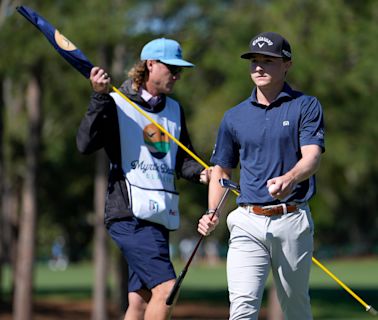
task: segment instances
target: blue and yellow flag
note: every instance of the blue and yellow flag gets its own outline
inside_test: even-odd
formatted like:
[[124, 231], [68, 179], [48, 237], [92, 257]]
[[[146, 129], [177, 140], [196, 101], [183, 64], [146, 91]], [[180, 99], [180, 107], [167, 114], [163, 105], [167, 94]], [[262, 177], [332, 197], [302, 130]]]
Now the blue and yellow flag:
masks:
[[17, 11], [22, 15], [42, 32], [48, 40], [63, 58], [67, 61], [82, 74], [87, 78], [89, 78], [91, 69], [92, 69], [93, 65], [83, 53], [71, 42], [65, 37], [53, 26], [46, 20], [41, 16], [31, 9], [25, 6], [17, 6]]

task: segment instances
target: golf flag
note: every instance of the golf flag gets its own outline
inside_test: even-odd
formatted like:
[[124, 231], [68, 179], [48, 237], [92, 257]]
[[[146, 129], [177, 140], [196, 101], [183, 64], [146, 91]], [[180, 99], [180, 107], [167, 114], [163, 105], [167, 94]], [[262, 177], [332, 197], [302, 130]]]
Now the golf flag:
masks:
[[41, 16], [31, 9], [25, 6], [17, 6], [17, 11], [22, 15], [42, 32], [48, 40], [63, 58], [68, 62], [82, 74], [87, 78], [89, 78], [91, 69], [92, 69], [93, 65], [83, 53], [71, 42], [65, 37], [53, 26], [46, 20]]

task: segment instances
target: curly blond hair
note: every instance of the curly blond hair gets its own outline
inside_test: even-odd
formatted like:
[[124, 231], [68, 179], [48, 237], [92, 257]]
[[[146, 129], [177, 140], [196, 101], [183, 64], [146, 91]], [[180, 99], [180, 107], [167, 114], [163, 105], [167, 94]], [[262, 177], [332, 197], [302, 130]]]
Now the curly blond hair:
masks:
[[137, 62], [136, 62], [132, 68], [128, 71], [128, 77], [133, 81], [132, 85], [132, 89], [137, 92], [142, 85], [147, 80], [148, 76], [148, 71], [147, 67], [146, 60], [141, 60]]

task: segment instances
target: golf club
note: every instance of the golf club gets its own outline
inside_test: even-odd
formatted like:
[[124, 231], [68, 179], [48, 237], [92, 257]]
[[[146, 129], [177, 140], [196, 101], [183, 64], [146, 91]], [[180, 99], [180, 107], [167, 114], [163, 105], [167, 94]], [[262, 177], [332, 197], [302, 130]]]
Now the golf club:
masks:
[[[179, 290], [190, 265], [201, 243], [204, 237], [202, 234], [197, 243], [192, 252], [192, 253], [183, 269], [176, 280], [175, 284], [170, 293], [166, 301], [166, 305], [172, 305]], [[220, 179], [219, 182], [225, 190], [220, 201], [212, 214], [210, 219], [212, 220], [214, 216], [220, 212], [223, 206], [225, 200], [230, 190], [234, 190], [240, 192], [239, 186], [235, 183], [229, 180], [225, 179]]]

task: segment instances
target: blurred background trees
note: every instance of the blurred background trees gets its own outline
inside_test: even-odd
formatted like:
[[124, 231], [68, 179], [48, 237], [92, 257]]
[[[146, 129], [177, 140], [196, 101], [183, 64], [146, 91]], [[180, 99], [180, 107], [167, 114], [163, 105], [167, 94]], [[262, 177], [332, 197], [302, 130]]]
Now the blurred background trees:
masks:
[[[147, 1], [95, 0], [71, 1], [3, 1], [0, 6], [0, 187], [1, 194], [0, 235], [1, 263], [11, 263], [16, 271], [16, 248], [24, 233], [23, 222], [29, 231], [27, 243], [35, 242], [35, 260], [46, 261], [51, 255], [51, 246], [56, 238], [63, 237], [69, 260], [73, 262], [91, 258], [93, 253], [93, 237], [96, 220], [94, 200], [95, 176], [101, 177], [107, 169], [99, 156], [84, 157], [77, 152], [75, 138], [77, 127], [86, 109], [91, 90], [88, 82], [59, 56], [36, 29], [15, 11], [15, 5], [28, 5], [47, 19], [84, 52], [92, 62], [110, 70], [114, 84], [120, 85], [125, 77], [125, 73], [138, 58], [141, 47], [148, 41], [157, 37], [175, 38], [182, 43], [185, 58], [195, 63], [196, 68], [184, 72], [174, 94], [184, 107], [194, 146], [202, 159], [208, 164], [219, 124], [225, 111], [248, 96], [252, 90], [248, 62], [238, 58], [247, 49], [250, 38], [258, 32], [275, 31], [284, 35], [292, 45], [294, 63], [288, 79], [293, 87], [319, 98], [324, 108], [326, 125], [326, 150], [318, 177], [318, 195], [311, 201], [316, 228], [316, 252], [320, 257], [350, 254], [369, 254], [378, 252], [377, 184], [378, 174], [377, 144], [378, 138], [378, 69], [375, 56], [378, 51], [378, 28], [378, 3], [374, 0], [357, 1], [349, 0], [308, 0], [264, 1], [222, 0], [214, 1], [192, 0]], [[174, 249], [182, 238], [195, 237], [197, 220], [207, 207], [207, 188], [178, 180], [181, 197], [182, 228], [171, 235]], [[223, 222], [212, 237], [226, 248], [228, 233]], [[228, 203], [228, 211], [236, 206], [232, 196]], [[32, 103], [39, 113], [30, 113]], [[26, 209], [33, 222], [25, 220]], [[29, 205], [25, 205], [28, 199], [34, 199]]]

